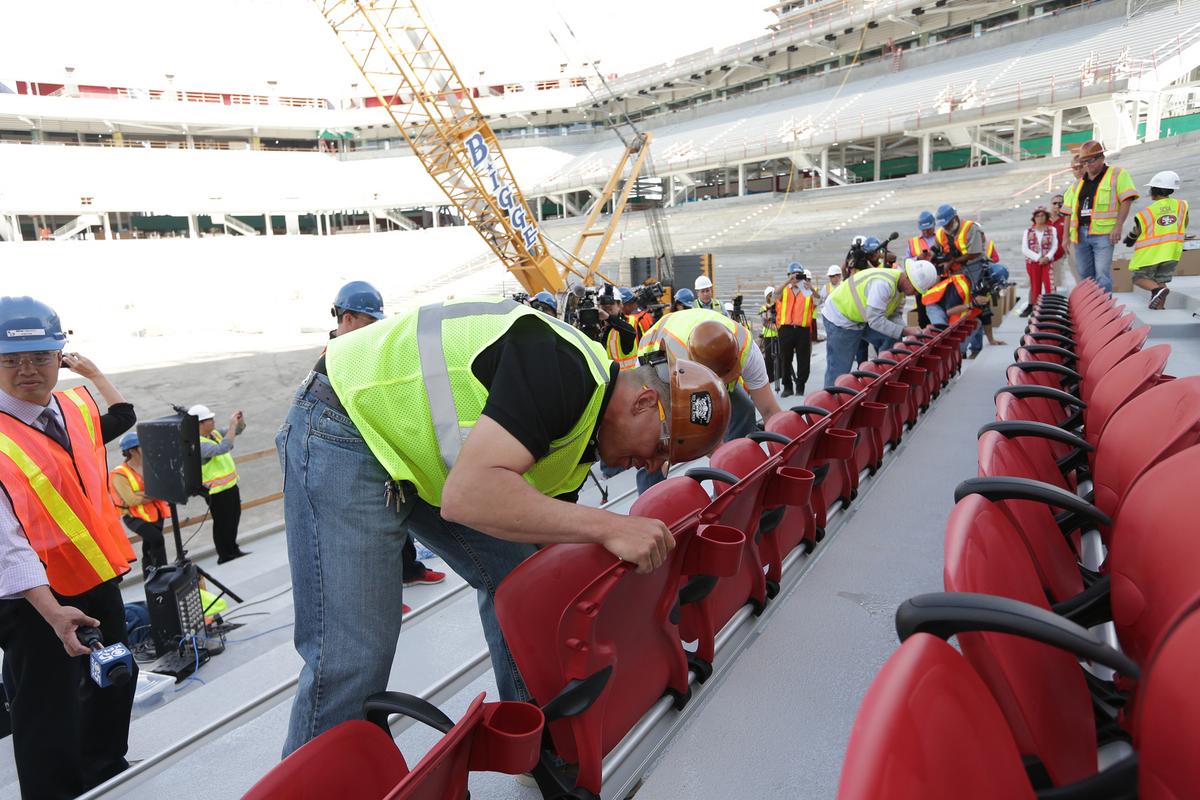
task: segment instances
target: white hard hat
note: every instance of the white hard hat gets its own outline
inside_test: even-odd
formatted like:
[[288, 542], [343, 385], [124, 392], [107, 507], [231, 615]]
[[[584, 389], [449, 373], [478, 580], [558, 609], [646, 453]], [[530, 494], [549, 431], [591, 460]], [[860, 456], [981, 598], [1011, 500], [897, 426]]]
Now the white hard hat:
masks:
[[188, 415], [196, 416], [200, 422], [207, 420], [213, 419], [215, 415], [208, 407], [202, 404], [197, 404], [188, 409]]
[[933, 287], [937, 280], [938, 274], [935, 266], [927, 260], [909, 259], [905, 263], [905, 273], [918, 292], [923, 294]]
[[775, 289], [771, 286], [767, 286], [764, 290], [764, 297], [771, 295]]
[[1180, 185], [1180, 177], [1176, 172], [1168, 170], [1159, 172], [1153, 176], [1148, 186], [1152, 188], [1158, 188], [1172, 190], [1178, 190]]
[[803, 279], [812, 281], [813, 277], [812, 272], [805, 268], [802, 272]]
[[710, 278], [704, 275], [700, 275], [696, 280], [694, 284], [694, 289], [697, 291], [704, 289], [709, 289], [713, 288], [713, 284]]
[[839, 275], [840, 277], [842, 271], [839, 265], [834, 264], [829, 267], [827, 271], [827, 276]]
[[732, 302], [725, 302], [724, 307], [725, 311], [731, 313], [734, 311], [734, 306]]

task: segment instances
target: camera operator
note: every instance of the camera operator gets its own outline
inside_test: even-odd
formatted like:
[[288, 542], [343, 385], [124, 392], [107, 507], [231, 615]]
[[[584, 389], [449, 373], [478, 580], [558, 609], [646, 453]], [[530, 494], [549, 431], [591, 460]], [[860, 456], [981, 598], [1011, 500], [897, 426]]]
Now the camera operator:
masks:
[[774, 383], [776, 379], [776, 363], [779, 357], [778, 344], [777, 312], [774, 296], [774, 287], [769, 286], [764, 289], [764, 301], [759, 311], [762, 328], [760, 342], [765, 361], [769, 383]]
[[[631, 323], [622, 313], [621, 297], [613, 291], [613, 287], [607, 286], [605, 291], [597, 298], [602, 333], [609, 358], [618, 363], [620, 370], [634, 369], [637, 365], [637, 347], [639, 339], [638, 332]], [[627, 288], [621, 292], [629, 292]]]
[[671, 311], [674, 312], [694, 308], [695, 296], [691, 289], [683, 288], [673, 295]]
[[781, 397], [785, 398], [796, 394], [803, 395], [810, 372], [812, 339], [811, 326], [815, 311], [815, 303], [810, 281], [806, 280], [806, 270], [797, 262], [792, 262], [787, 269], [787, 281], [780, 289], [776, 310], [779, 335], [778, 341], [782, 387]]
[[539, 292], [530, 300], [529, 305], [533, 308], [552, 317], [557, 317], [558, 311], [557, 302], [553, 294], [544, 290]]
[[851, 245], [843, 264], [843, 269], [848, 273], [860, 271], [867, 269], [887, 266], [886, 249], [878, 238], [874, 236], [856, 236], [852, 241]]
[[[965, 276], [957, 272], [946, 276], [921, 296], [921, 307], [925, 309], [930, 324], [941, 326], [952, 324], [963, 318], [979, 319], [990, 305], [990, 299], [986, 297], [972, 297], [970, 285]], [[964, 340], [961, 345], [962, 352], [966, 354], [975, 342], [974, 336], [969, 340]], [[976, 346], [971, 350], [970, 357], [977, 357], [982, 343], [981, 338]]]

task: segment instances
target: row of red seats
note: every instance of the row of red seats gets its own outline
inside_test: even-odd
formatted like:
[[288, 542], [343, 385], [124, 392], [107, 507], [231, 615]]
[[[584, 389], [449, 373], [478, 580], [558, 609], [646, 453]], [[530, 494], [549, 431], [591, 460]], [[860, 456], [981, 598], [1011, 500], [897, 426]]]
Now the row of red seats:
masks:
[[[776, 594], [790, 554], [810, 551], [822, 537], [830, 511], [856, 497], [861, 472], [876, 470], [889, 443], [895, 444], [961, 366], [960, 344], [971, 333], [972, 322], [935, 334], [925, 334], [899, 344], [831, 388], [809, 394], [802, 405], [770, 419], [765, 430], [721, 445], [711, 456], [708, 465], [654, 486], [636, 501], [629, 513], [660, 519], [670, 527], [677, 543], [666, 566], [642, 576], [597, 545], [557, 545], [543, 549], [514, 570], [497, 589], [496, 613], [521, 674], [547, 721], [547, 736], [535, 775], [545, 798], [599, 798], [603, 779], [603, 760], [665, 695], [680, 709], [690, 700], [692, 680], [703, 682], [712, 672], [719, 632], [746, 606], [759, 615]], [[712, 496], [701, 484], [712, 481]]]
[[[1200, 797], [1200, 762], [1195, 757], [1194, 733], [1200, 726], [1200, 702], [1188, 678], [1200, 652], [1200, 541], [1187, 494], [1200, 467], [1200, 377], [1174, 379], [1163, 374], [1169, 346], [1141, 348], [1148, 334], [1092, 282], [1085, 282], [1069, 298], [1043, 296], [996, 400], [997, 419], [979, 432], [979, 477], [960, 483], [946, 529], [944, 593], [911, 598], [896, 613], [902, 645], [881, 670], [863, 702], [849, 743], [839, 794], [841, 798]], [[1100, 748], [1111, 743], [1133, 752], [1099, 771]], [[944, 642], [957, 635], [962, 656]]]
[[[766, 430], [721, 446], [710, 458], [710, 465], [664, 481], [639, 498], [629, 513], [658, 518], [670, 526], [677, 542], [668, 565], [648, 575], [639, 575], [598, 545], [557, 545], [545, 548], [508, 575], [496, 594], [496, 613], [521, 673], [537, 703], [486, 703], [480, 694], [457, 724], [421, 698], [386, 691], [366, 700], [365, 720], [342, 723], [293, 753], [253, 787], [245, 800], [290, 800], [329, 797], [400, 800], [462, 800], [471, 771], [532, 772], [548, 798], [599, 798], [603, 758], [665, 694], [681, 709], [691, 696], [691, 681], [711, 676], [718, 632], [748, 603], [759, 614], [778, 590], [786, 558], [795, 550], [810, 551], [823, 536], [830, 510], [854, 500], [862, 471], [873, 472], [961, 366], [960, 346], [975, 324], [965, 322], [946, 331], [907, 339], [786, 414], [771, 419]], [[391, 738], [388, 717], [403, 714], [445, 733], [436, 746], [411, 769]], [[715, 498], [700, 485], [707, 480], [713, 483]]]

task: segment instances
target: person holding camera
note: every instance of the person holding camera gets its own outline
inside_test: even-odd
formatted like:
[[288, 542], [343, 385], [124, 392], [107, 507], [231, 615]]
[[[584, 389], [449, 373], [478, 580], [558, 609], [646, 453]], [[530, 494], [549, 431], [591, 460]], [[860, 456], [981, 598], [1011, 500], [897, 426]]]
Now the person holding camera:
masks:
[[927, 210], [920, 213], [918, 219], [918, 233], [908, 241], [907, 258], [929, 261], [932, 259], [934, 245], [937, 244], [937, 225], [936, 220], [932, 212]]
[[[622, 305], [619, 295], [612, 291], [613, 287], [608, 286], [605, 293], [600, 294], [597, 301], [605, 344], [605, 349], [610, 359], [618, 364], [620, 370], [628, 370], [637, 367], [637, 347], [640, 338], [630, 319], [626, 319], [622, 313]], [[633, 293], [629, 290], [622, 288], [620, 291]], [[630, 318], [635, 321], [638, 317], [634, 315]]]
[[[47, 305], [29, 297], [1, 297], [0, 302], [0, 441], [5, 455], [0, 460], [0, 630], [12, 724], [13, 752], [23, 798], [74, 798], [126, 769], [130, 718], [136, 685], [136, 664], [128, 682], [101, 688], [88, 678], [90, 650], [77, 637], [79, 627], [98, 627], [104, 644], [128, 643], [119, 581], [136, 557], [107, 491], [106, 445], [135, 424], [135, 410], [94, 363], [78, 353], [62, 353], [67, 339], [57, 314]], [[60, 369], [64, 367], [90, 381], [109, 408], [102, 414], [87, 387], [56, 391]]]
[[228, 427], [222, 431], [216, 430], [213, 412], [204, 404], [195, 404], [187, 412], [199, 420], [201, 479], [212, 522], [214, 545], [218, 555], [218, 565], [249, 554], [239, 548], [236, 540], [240, 521], [241, 503], [237, 468], [231, 453], [237, 437], [245, 428], [244, 416], [240, 410], [231, 414]]
[[761, 339], [761, 346], [764, 356], [767, 372], [768, 382], [773, 384], [776, 379], [776, 368], [779, 357], [778, 342], [777, 313], [773, 287], [769, 286], [764, 289], [764, 302], [759, 311], [762, 328]]
[[[696, 300], [695, 295], [691, 289], [683, 288], [673, 295], [671, 307], [671, 311], [674, 312], [693, 308]], [[645, 335], [643, 330], [642, 335]]]
[[422, 306], [334, 341], [299, 389], [275, 440], [284, 474], [284, 512], [295, 605], [308, 611], [296, 619], [295, 646], [303, 662], [284, 749], [285, 755], [342, 721], [361, 718], [363, 698], [386, 688], [400, 638], [403, 585], [394, 580], [404, 538], [414, 536], [439, 555], [477, 592], [479, 613], [501, 699], [530, 700], [494, 613], [495, 590], [508, 573], [543, 545], [561, 542], [594, 543], [646, 573], [664, 565], [674, 544], [669, 528], [659, 520], [573, 505], [593, 463], [661, 470], [666, 463], [703, 457], [720, 442], [730, 419], [727, 391], [710, 370], [692, 361], [654, 362], [621, 372], [606, 356], [602, 346], [571, 325], [505, 299], [468, 298]]
[[170, 515], [169, 506], [163, 501], [145, 495], [141, 447], [136, 431], [129, 431], [120, 438], [119, 445], [124, 461], [109, 473], [109, 491], [114, 505], [120, 510], [124, 526], [142, 539], [142, 567], [144, 575], [148, 574], [151, 568], [165, 566], [168, 562], [164, 536], [164, 522]]
[[551, 317], [557, 317], [558, 313], [557, 302], [553, 294], [544, 290], [537, 292], [530, 302], [531, 307]]
[[937, 269], [928, 261], [908, 260], [903, 269], [875, 268], [853, 274], [833, 291], [822, 311], [826, 329], [826, 369], [824, 387], [834, 386], [837, 377], [851, 371], [860, 341], [865, 340], [879, 351], [885, 350], [898, 339], [921, 332], [919, 327], [907, 327], [902, 324], [905, 296], [919, 296], [937, 283]]
[[815, 304], [810, 282], [805, 286], [805, 269], [797, 262], [792, 262], [787, 269], [787, 280], [780, 289], [780, 295], [776, 305], [776, 316], [779, 334], [778, 342], [782, 385], [781, 397], [785, 398], [797, 394], [802, 396], [810, 373], [812, 340], [810, 327], [815, 315]]

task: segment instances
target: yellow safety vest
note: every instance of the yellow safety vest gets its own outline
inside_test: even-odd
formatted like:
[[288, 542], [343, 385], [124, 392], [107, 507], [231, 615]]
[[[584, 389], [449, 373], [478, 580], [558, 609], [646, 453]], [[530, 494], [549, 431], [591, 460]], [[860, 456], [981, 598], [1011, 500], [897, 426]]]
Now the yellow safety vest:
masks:
[[1137, 270], [1165, 262], [1178, 261], [1182, 254], [1189, 207], [1187, 202], [1169, 197], [1159, 199], [1138, 213], [1137, 217], [1140, 225], [1140, 235], [1134, 246], [1134, 252], [1129, 266], [1129, 270]]
[[329, 378], [338, 397], [372, 453], [393, 480], [412, 482], [422, 500], [440, 508], [444, 484], [465, 440], [480, 418], [490, 392], [471, 372], [475, 359], [525, 316], [540, 321], [583, 354], [595, 385], [589, 402], [576, 424], [563, 436], [551, 442], [549, 451], [524, 474], [525, 480], [544, 495], [555, 496], [577, 490], [586, 477], [591, 463], [581, 463], [599, 419], [612, 364], [601, 345], [566, 323], [509, 300], [467, 298], [428, 305], [376, 323], [330, 343], [326, 359]]
[[[739, 353], [739, 363], [743, 370], [749, 356], [752, 337], [749, 331], [742, 325], [718, 312], [702, 309], [689, 309], [661, 317], [644, 335], [638, 349], [638, 355], [642, 356], [657, 350], [664, 350], [674, 358], [691, 359], [687, 343], [691, 333], [700, 323], [708, 321], [717, 321], [733, 332]], [[740, 378], [730, 383], [727, 388], [733, 388], [740, 382]]]
[[638, 362], [637, 351], [638, 336], [634, 336], [634, 344], [628, 352], [622, 351], [620, 343], [621, 336], [617, 330], [609, 330], [606, 342], [606, 351], [609, 358], [617, 362], [621, 371], [635, 368]]
[[[201, 475], [203, 485], [207, 488], [210, 495], [219, 493], [235, 487], [238, 481], [238, 475], [235, 463], [231, 453], [224, 453], [213, 457], [202, 464]], [[220, 433], [214, 430], [210, 437], [200, 437], [200, 441], [218, 445], [222, 442], [223, 438]]]
[[712, 300], [706, 305], [702, 303], [699, 299], [695, 300], [694, 305], [694, 309], [711, 310], [719, 313], [723, 313], [723, 306], [714, 293]]
[[[1127, 170], [1109, 165], [1105, 174], [1100, 181], [1093, 199], [1090, 224], [1087, 233], [1093, 235], [1108, 234], [1116, 227], [1121, 202], [1138, 197], [1135, 185]], [[1082, 178], [1077, 181], [1072, 190], [1070, 221], [1070, 240], [1078, 243], [1079, 227], [1079, 218], [1077, 205], [1083, 182]]]
[[801, 327], [808, 327], [811, 323], [814, 314], [815, 306], [812, 296], [805, 294], [801, 291], [785, 285], [782, 289], [780, 299], [777, 303], [777, 321], [779, 325], [789, 325]]
[[904, 295], [899, 289], [899, 279], [903, 273], [899, 270], [887, 268], [872, 268], [857, 272], [841, 282], [831, 293], [829, 300], [838, 311], [850, 321], [859, 324], [866, 324], [867, 320], [866, 308], [868, 287], [874, 282], [883, 281], [891, 285], [893, 296], [884, 310], [884, 317], [892, 317], [904, 302]]
[[[762, 335], [764, 339], [778, 337], [778, 330], [774, 328], [768, 328], [764, 322], [764, 325]], [[764, 304], [760, 309], [760, 315], [769, 311], [774, 306], [772, 305]]]

